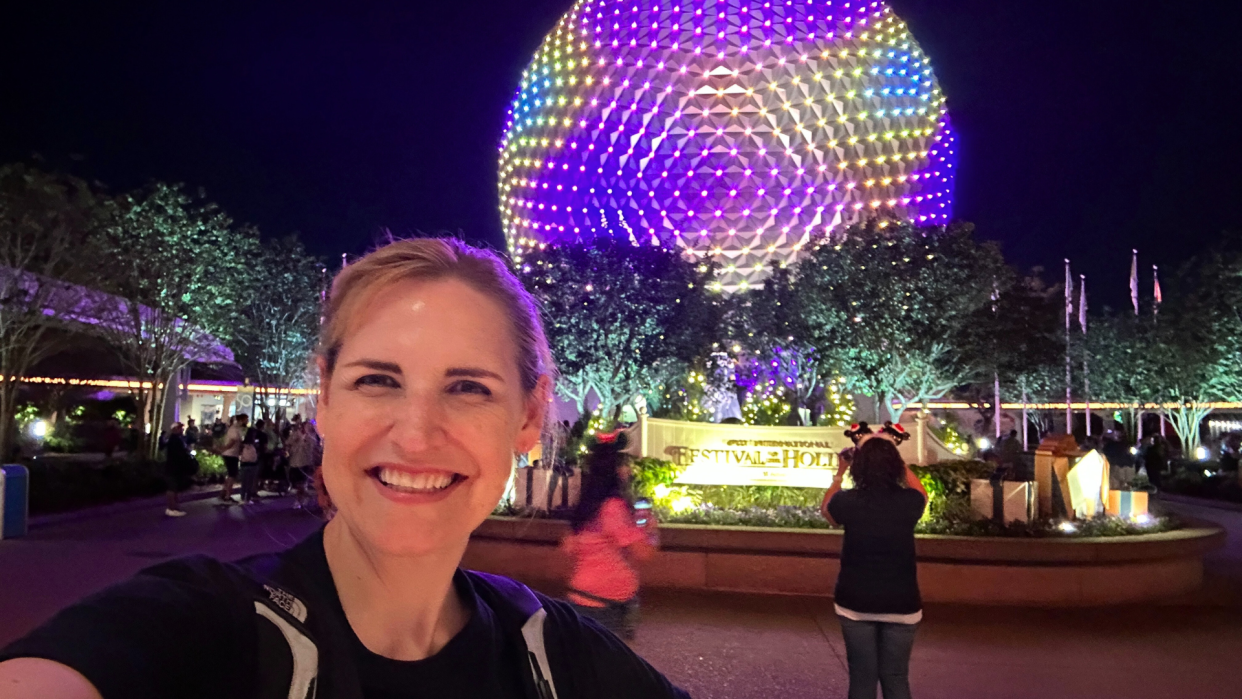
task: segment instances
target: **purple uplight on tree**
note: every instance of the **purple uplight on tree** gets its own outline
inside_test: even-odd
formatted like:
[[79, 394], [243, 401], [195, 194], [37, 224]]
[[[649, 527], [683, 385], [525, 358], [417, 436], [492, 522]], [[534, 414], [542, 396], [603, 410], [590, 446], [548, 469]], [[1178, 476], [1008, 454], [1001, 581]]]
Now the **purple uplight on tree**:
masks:
[[706, 0], [580, 0], [545, 40], [523, 77], [500, 149], [500, 207], [506, 236], [515, 258], [541, 243], [607, 236], [670, 248], [718, 264], [722, 289], [744, 289], [761, 283], [773, 269], [790, 263], [815, 234], [833, 234], [864, 218], [905, 219], [924, 224], [946, 223], [951, 215], [955, 146], [943, 97], [928, 62], [903, 23], [882, 2]]

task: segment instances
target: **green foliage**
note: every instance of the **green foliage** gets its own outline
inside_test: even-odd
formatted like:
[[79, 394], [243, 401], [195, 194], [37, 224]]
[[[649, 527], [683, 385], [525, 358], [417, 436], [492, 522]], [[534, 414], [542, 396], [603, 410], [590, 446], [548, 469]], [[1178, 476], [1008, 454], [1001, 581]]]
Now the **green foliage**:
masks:
[[25, 403], [15, 411], [14, 418], [16, 423], [21, 429], [25, 429], [30, 423], [39, 418], [40, 412], [36, 406], [30, 403]]
[[1184, 526], [1181, 521], [1173, 517], [1160, 517], [1147, 524], [1141, 525], [1127, 519], [1103, 516], [1087, 520], [1076, 521], [1074, 531], [1064, 531], [1054, 521], [1040, 520], [1030, 523], [1012, 522], [1002, 525], [990, 520], [932, 518], [921, 522], [917, 529], [917, 533], [960, 536], [1030, 538], [1064, 538], [1071, 539], [1142, 535], [1174, 530]]
[[692, 366], [687, 372], [657, 387], [662, 393], [662, 400], [655, 406], [648, 405], [653, 417], [694, 422], [709, 422], [713, 416], [704, 406], [707, 392], [708, 380], [705, 371]]
[[793, 392], [776, 385], [774, 381], [768, 380], [761, 384], [756, 385], [753, 392], [747, 393], [741, 405], [743, 420], [747, 425], [782, 425], [787, 423], [791, 408], [791, 402], [798, 400]]
[[769, 509], [784, 507], [811, 508], [818, 510], [825, 493], [825, 489], [775, 486], [719, 486], [697, 485], [689, 487], [689, 491], [696, 494], [704, 505], [730, 510]]
[[976, 479], [990, 478], [996, 467], [983, 461], [963, 460], [961, 461], [948, 461], [925, 466], [911, 465], [911, 469], [918, 477], [928, 493], [928, 505], [923, 518], [924, 522], [936, 521], [947, 522], [973, 522], [973, 513], [970, 501], [970, 481]]
[[1173, 474], [1162, 482], [1161, 489], [1168, 492], [1196, 497], [1242, 503], [1242, 483], [1235, 472], [1218, 472], [1219, 464], [1212, 462], [1184, 461], [1174, 465]]
[[685, 469], [667, 460], [644, 457], [633, 460], [631, 468], [632, 474], [632, 486], [636, 495], [650, 498], [654, 496], [656, 486], [672, 487], [675, 481]]
[[529, 291], [541, 302], [547, 335], [561, 374], [557, 392], [584, 408], [588, 393], [593, 391], [601, 400], [604, 414], [608, 414], [637, 394], [653, 394], [676, 375], [675, 371], [705, 354], [719, 321], [717, 295], [707, 289], [714, 275], [711, 265], [690, 263], [676, 252], [653, 246], [638, 246], [610, 238], [599, 238], [587, 244], [567, 243], [537, 247], [515, 257], [518, 274]]
[[287, 388], [305, 387], [310, 366], [310, 357], [318, 338], [321, 294], [327, 282], [326, 273], [320, 261], [308, 254], [295, 235], [261, 243], [251, 272], [245, 280], [246, 290], [229, 344], [246, 375], [258, 388], [258, 409], [268, 415], [267, 396], [282, 396]]
[[[916, 527], [916, 533], [963, 536], [1026, 538], [1062, 538], [1069, 539], [1142, 535], [1174, 530], [1184, 526], [1178, 519], [1170, 517], [1159, 518], [1144, 526], [1116, 517], [1101, 517], [1078, 522], [1074, 532], [1064, 531], [1051, 522], [1017, 523], [1001, 526], [989, 520], [924, 520]], [[660, 511], [660, 521], [675, 524], [764, 527], [821, 530], [838, 529], [823, 518], [817, 507], [778, 506], [730, 509], [706, 506], [678, 513]]]
[[[102, 301], [93, 313], [101, 321], [93, 327], [114, 347], [129, 373], [141, 382], [149, 382], [157, 388], [136, 390], [138, 403], [149, 406], [142, 416], [139, 434], [145, 455], [154, 456], [156, 440], [150, 438], [161, 433], [163, 397], [178, 370], [192, 360], [218, 360], [218, 340], [227, 340], [237, 323], [256, 256], [258, 237], [252, 229], [234, 230], [232, 220], [215, 205], [185, 192], [182, 186], [155, 182], [142, 190], [108, 200], [100, 213], [102, 237], [108, 253], [107, 273], [101, 277], [100, 289], [117, 297]], [[153, 392], [153, 400], [147, 400], [148, 391]]]
[[38, 363], [60, 351], [69, 342], [69, 334], [62, 331], [89, 303], [83, 292], [103, 268], [94, 227], [97, 200], [85, 182], [76, 178], [45, 172], [19, 164], [0, 165], [0, 453], [8, 454], [18, 435], [14, 418], [19, 384]]
[[685, 469], [669, 461], [651, 458], [635, 459], [632, 468], [632, 486], [636, 496], [650, 499], [658, 507], [669, 509], [684, 509], [691, 504], [730, 510], [758, 508], [767, 509], [782, 507], [807, 507], [818, 508], [824, 493], [823, 489], [781, 487], [773, 486], [711, 486], [701, 485], [679, 486], [674, 482]]
[[198, 449], [195, 456], [200, 468], [194, 479], [201, 483], [215, 483], [222, 482], [227, 475], [227, 470], [224, 464], [222, 456], [210, 452], [204, 449]]
[[920, 478], [930, 495], [969, 495], [970, 484], [971, 480], [989, 478], [995, 470], [995, 466], [986, 462], [975, 460], [961, 460], [959, 461], [947, 461], [925, 466], [911, 465], [911, 470]]
[[689, 524], [719, 526], [740, 526], [809, 529], [830, 529], [834, 527], [819, 513], [818, 504], [814, 507], [781, 506], [769, 508], [757, 507], [742, 509], [723, 509], [709, 506], [677, 513], [660, 512], [660, 521], [678, 524]]
[[882, 405], [895, 398], [900, 405], [889, 410], [888, 419], [896, 420], [907, 405], [942, 396], [966, 377], [951, 342], [981, 307], [989, 307], [997, 284], [1010, 275], [996, 246], [974, 242], [971, 227], [925, 228], [875, 222], [848, 230], [835, 242], [822, 242], [796, 265], [786, 303], [795, 306], [785, 313], [790, 335], [806, 341], [850, 382], [850, 388], [880, 399]]

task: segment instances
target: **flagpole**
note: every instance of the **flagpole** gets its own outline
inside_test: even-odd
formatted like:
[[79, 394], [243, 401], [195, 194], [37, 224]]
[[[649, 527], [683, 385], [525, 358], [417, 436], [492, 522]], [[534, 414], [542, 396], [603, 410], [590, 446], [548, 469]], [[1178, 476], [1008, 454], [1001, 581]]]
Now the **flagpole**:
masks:
[[1072, 408], [1072, 364], [1071, 341], [1071, 322], [1073, 310], [1073, 283], [1070, 266], [1070, 260], [1066, 257], [1065, 262], [1065, 332], [1066, 354], [1066, 434], [1072, 434], [1073, 413]]
[[[1153, 264], [1152, 267], [1154, 288], [1153, 286], [1153, 319], [1157, 318], [1159, 307], [1162, 302], [1162, 293], [1158, 277], [1158, 266]], [[1163, 402], [1159, 407], [1158, 415], [1159, 419], [1160, 435], [1163, 439], [1166, 435], [1166, 416]]]
[[1085, 274], [1080, 274], [1080, 289], [1079, 320], [1084, 342], [1083, 353], [1083, 369], [1085, 412], [1085, 433], [1088, 438], [1092, 435], [1091, 412], [1090, 402], [1091, 398], [1089, 385], [1088, 354], [1086, 343], [1087, 327], [1087, 306]]

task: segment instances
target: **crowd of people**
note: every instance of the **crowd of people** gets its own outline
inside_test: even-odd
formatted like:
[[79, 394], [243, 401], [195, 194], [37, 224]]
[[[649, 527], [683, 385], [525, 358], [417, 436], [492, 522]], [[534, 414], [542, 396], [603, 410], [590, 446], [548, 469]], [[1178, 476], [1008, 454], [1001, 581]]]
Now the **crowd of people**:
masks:
[[[160, 441], [166, 452], [165, 475], [168, 482], [166, 517], [180, 517], [186, 514], [178, 505], [178, 495], [190, 487], [193, 476], [200, 470], [195, 452], [202, 450], [221, 455], [225, 470], [225, 480], [217, 503], [221, 506], [243, 505], [248, 506], [259, 504], [259, 490], [282, 493], [292, 489], [294, 496], [293, 508], [302, 509], [311, 504], [309, 488], [322, 457], [322, 442], [314, 422], [295, 415], [290, 419], [258, 419], [252, 425], [247, 414], [239, 413], [230, 417], [228, 423], [218, 418], [207, 430], [200, 429], [193, 418], [174, 424]], [[240, 494], [233, 496], [234, 486], [239, 486]]]

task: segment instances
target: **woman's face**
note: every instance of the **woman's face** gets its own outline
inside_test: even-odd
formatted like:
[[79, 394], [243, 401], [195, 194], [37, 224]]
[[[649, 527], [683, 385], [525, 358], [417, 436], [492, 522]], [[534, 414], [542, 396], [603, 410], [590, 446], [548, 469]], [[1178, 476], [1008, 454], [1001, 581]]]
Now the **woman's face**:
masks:
[[491, 513], [503, 494], [516, 452], [526, 453], [538, 440], [543, 416], [546, 381], [530, 395], [523, 392], [509, 320], [498, 305], [459, 280], [402, 281], [379, 292], [359, 313], [343, 341], [333, 373], [322, 388], [318, 422], [324, 442], [323, 468], [325, 484], [340, 517], [365, 544], [391, 555], [413, 555], [464, 545], [471, 531]]

